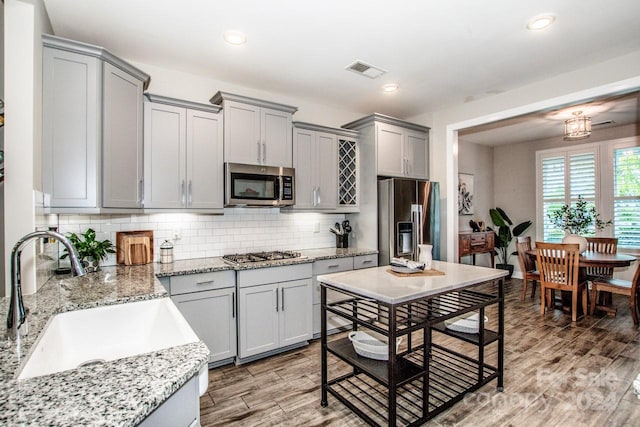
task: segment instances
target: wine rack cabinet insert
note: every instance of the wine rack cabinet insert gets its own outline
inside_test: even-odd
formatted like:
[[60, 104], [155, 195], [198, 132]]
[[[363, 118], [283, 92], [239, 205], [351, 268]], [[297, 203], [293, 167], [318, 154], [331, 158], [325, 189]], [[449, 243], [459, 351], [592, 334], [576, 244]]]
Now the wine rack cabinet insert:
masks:
[[[504, 341], [504, 308], [503, 277], [432, 296], [423, 297], [397, 304], [391, 304], [323, 283], [321, 288], [322, 358], [322, 406], [328, 406], [328, 393], [335, 397], [371, 425], [407, 426], [420, 425], [463, 399], [466, 393], [471, 392], [496, 379], [498, 391], [503, 389]], [[396, 353], [396, 345], [388, 345], [388, 361], [380, 361], [363, 357], [356, 354], [350, 341], [345, 337], [327, 343], [326, 324], [328, 312], [352, 321], [352, 330], [367, 329], [383, 334], [390, 343], [396, 343], [396, 338], [403, 337], [407, 343], [406, 350]], [[449, 330], [443, 325], [445, 320], [470, 312], [479, 313], [479, 333], [471, 334]], [[477, 357], [471, 357], [432, 342], [433, 331], [447, 335], [477, 346]], [[328, 358], [336, 358], [353, 367], [349, 374], [328, 379]], [[485, 308], [494, 304], [498, 305], [498, 331], [493, 331], [485, 328], [484, 322]], [[485, 347], [493, 343], [497, 346], [497, 367], [485, 363]], [[349, 296], [342, 301], [327, 303], [326, 295], [329, 288]], [[483, 284], [489, 284], [480, 292], [472, 288]], [[416, 334], [422, 337], [422, 343], [416, 343]]]

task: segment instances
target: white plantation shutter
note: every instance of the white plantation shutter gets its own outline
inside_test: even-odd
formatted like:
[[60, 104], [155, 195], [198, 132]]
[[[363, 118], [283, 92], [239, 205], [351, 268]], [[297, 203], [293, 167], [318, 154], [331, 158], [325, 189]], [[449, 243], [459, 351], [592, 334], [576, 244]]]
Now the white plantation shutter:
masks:
[[[548, 215], [566, 204], [575, 204], [580, 196], [591, 204], [595, 204], [597, 198], [598, 186], [596, 162], [597, 161], [596, 148], [588, 150], [555, 150], [544, 155], [539, 163], [539, 173], [542, 189], [542, 215], [537, 217], [542, 218], [543, 230], [543, 240], [549, 242], [560, 242], [564, 236], [564, 231], [553, 226], [550, 221]], [[593, 235], [596, 229], [592, 229], [588, 234]]]
[[615, 149], [613, 153], [614, 197], [613, 205], [614, 236], [618, 238], [618, 246], [625, 247], [640, 247], [640, 147], [637, 146], [633, 147]]
[[562, 155], [558, 157], [551, 157], [542, 159], [541, 165], [542, 173], [542, 181], [543, 229], [544, 241], [552, 242], [561, 240], [564, 234], [561, 230], [556, 230], [550, 222], [548, 215], [552, 212], [560, 208], [565, 202], [565, 156]]

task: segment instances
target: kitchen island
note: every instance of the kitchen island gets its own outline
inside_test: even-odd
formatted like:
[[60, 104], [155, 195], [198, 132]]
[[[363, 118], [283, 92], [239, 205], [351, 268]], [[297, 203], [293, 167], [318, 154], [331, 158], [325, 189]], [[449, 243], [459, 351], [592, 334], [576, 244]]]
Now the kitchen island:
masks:
[[[322, 312], [322, 386], [321, 405], [328, 406], [328, 393], [335, 397], [371, 425], [419, 425], [432, 418], [462, 399], [466, 393], [474, 391], [496, 378], [499, 391], [503, 386], [504, 312], [504, 297], [503, 288], [505, 271], [467, 265], [435, 261], [432, 268], [444, 274], [430, 276], [418, 275], [399, 277], [391, 273], [388, 266], [320, 276]], [[398, 338], [403, 338], [407, 343], [398, 352], [395, 345], [387, 345], [387, 361], [370, 359], [356, 354], [348, 337], [327, 342], [326, 323], [328, 313], [341, 316], [351, 321], [353, 330], [367, 330], [382, 335], [388, 343], [395, 343]], [[465, 333], [448, 329], [443, 323], [458, 316], [478, 313], [478, 332]], [[434, 331], [473, 345], [478, 349], [474, 355], [464, 354], [433, 342]], [[498, 320], [496, 332], [485, 328], [485, 307], [497, 305]], [[329, 378], [329, 358], [337, 359], [351, 367], [348, 373]], [[485, 360], [485, 347], [489, 345], [497, 345], [497, 366], [488, 365]], [[326, 295], [329, 288], [347, 295], [344, 299], [328, 303]], [[482, 291], [472, 289], [482, 285]]]

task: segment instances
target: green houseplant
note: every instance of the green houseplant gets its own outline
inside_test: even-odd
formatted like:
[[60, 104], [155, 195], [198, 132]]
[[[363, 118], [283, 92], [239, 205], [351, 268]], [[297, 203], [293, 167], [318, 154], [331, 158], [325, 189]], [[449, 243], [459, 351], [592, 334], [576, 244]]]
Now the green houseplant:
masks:
[[611, 220], [605, 222], [601, 218], [594, 205], [588, 203], [580, 194], [577, 201], [574, 206], [565, 204], [562, 207], [547, 214], [550, 221], [555, 227], [564, 231], [565, 235], [562, 243], [578, 243], [580, 246], [580, 252], [586, 251], [587, 243], [583, 236], [591, 231], [599, 231], [612, 224]]
[[495, 267], [509, 271], [509, 279], [513, 273], [514, 266], [509, 263], [511, 255], [517, 254], [517, 252], [509, 252], [509, 247], [514, 237], [521, 236], [532, 224], [532, 220], [525, 221], [513, 227], [513, 223], [509, 217], [503, 209], [497, 207], [490, 210], [490, 216], [493, 223], [497, 228], [495, 231], [495, 242], [496, 254], [499, 260]]
[[[79, 235], [72, 233], [69, 234], [69, 239], [77, 250], [78, 256], [83, 263], [86, 271], [89, 272], [99, 270], [100, 262], [107, 258], [109, 253], [115, 253], [114, 245], [108, 239], [101, 241], [96, 240], [96, 233], [92, 228], [88, 228], [83, 234]], [[69, 255], [67, 250], [65, 249], [64, 254], [59, 258], [62, 259], [67, 258]]]

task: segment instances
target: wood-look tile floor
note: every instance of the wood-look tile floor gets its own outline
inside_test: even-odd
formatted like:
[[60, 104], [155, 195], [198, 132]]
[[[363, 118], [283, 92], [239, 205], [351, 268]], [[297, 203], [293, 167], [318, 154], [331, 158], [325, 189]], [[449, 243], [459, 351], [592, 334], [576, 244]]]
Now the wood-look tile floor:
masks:
[[[579, 319], [573, 324], [569, 315], [556, 310], [541, 317], [539, 310], [539, 288], [535, 299], [520, 300], [521, 280], [515, 279], [505, 285], [505, 388], [503, 393], [496, 392], [496, 381], [491, 382], [430, 421], [428, 425], [519, 426], [553, 425], [608, 426], [640, 426], [640, 401], [634, 394], [632, 381], [640, 371], [640, 331], [633, 327], [627, 298], [615, 296], [613, 301], [619, 312], [615, 318], [598, 315]], [[327, 408], [320, 407], [320, 344], [317, 340], [304, 348], [240, 366], [229, 365], [209, 371], [209, 388], [201, 400], [201, 426], [227, 425], [240, 426], [358, 426], [366, 423], [330, 395]], [[461, 351], [477, 351], [468, 345], [434, 332], [434, 340]], [[495, 364], [495, 345], [488, 347], [488, 362]], [[489, 326], [495, 327], [496, 310], [488, 310]], [[330, 369], [336, 372], [346, 369], [335, 362]]]

